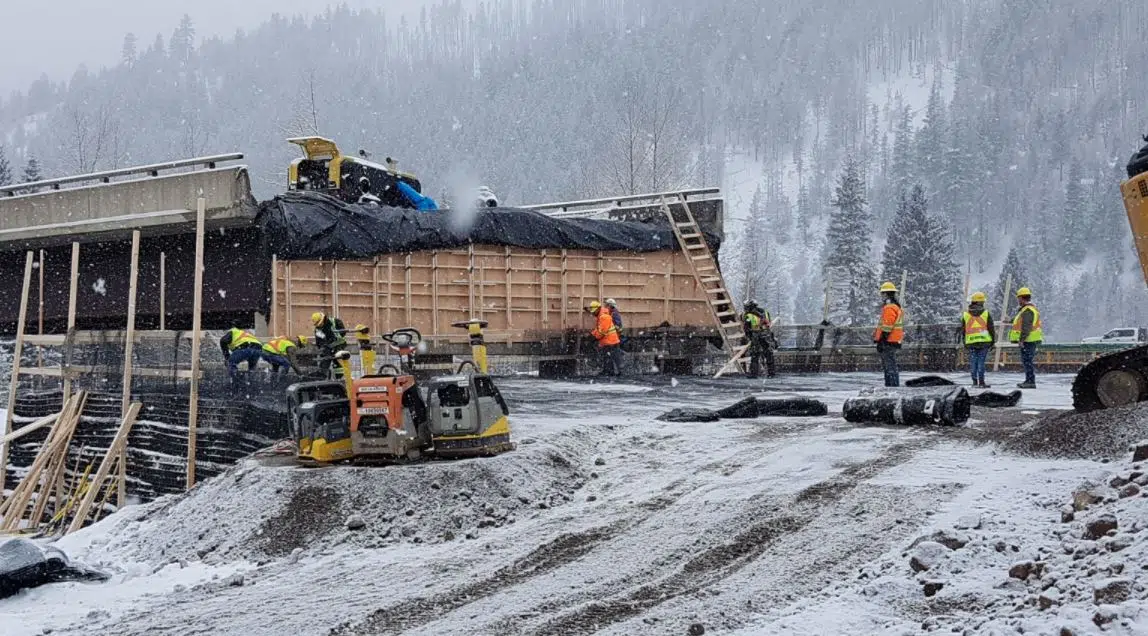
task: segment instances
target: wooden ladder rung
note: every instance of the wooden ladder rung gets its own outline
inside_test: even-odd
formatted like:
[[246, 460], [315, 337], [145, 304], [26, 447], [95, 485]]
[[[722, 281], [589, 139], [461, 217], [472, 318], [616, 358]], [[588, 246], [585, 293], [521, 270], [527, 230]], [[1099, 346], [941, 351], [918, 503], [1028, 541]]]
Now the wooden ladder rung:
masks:
[[711, 288], [706, 290], [706, 293], [712, 294], [715, 293], [726, 293], [726, 289], [719, 287], [715, 288]]
[[697, 224], [690, 222], [677, 222], [676, 225], [680, 228], [695, 228]]
[[721, 282], [722, 278], [718, 276], [705, 276], [700, 279], [702, 283]]
[[686, 240], [699, 239], [703, 238], [702, 234], [692, 233], [690, 234], [682, 234], [682, 238]]
[[708, 253], [689, 257], [693, 260], [695, 260], [708, 259], [712, 257]]
[[729, 316], [736, 316], [736, 314], [732, 312], [721, 312], [716, 314], [716, 315], [720, 317]]

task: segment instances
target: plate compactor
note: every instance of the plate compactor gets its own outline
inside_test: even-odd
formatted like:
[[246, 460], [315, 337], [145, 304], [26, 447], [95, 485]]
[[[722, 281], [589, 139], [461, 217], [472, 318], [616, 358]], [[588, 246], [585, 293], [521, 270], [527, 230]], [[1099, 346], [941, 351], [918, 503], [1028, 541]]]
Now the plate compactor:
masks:
[[471, 320], [453, 325], [468, 330], [473, 359], [462, 363], [456, 374], [431, 379], [423, 388], [414, 376], [415, 352], [422, 337], [416, 329], [402, 329], [380, 336], [399, 354], [399, 368], [389, 364], [373, 370], [374, 352], [364, 357], [364, 375], [353, 379], [347, 352], [336, 357], [343, 370], [343, 381], [334, 380], [296, 383], [287, 388], [287, 399], [297, 457], [306, 463], [329, 463], [343, 461], [404, 461], [427, 457], [466, 457], [492, 455], [514, 449], [510, 437], [507, 405], [487, 371], [485, 346], [482, 333], [486, 321]]

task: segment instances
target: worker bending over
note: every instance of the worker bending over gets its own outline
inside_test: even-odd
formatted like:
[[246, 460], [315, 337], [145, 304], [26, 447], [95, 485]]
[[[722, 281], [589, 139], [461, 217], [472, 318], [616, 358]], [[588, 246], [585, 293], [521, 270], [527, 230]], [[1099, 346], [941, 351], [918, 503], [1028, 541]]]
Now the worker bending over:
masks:
[[296, 348], [301, 345], [298, 340], [280, 336], [272, 339], [263, 345], [263, 358], [270, 364], [273, 374], [289, 368], [293, 373], [303, 375], [297, 365]]
[[995, 327], [994, 322], [989, 312], [984, 306], [986, 295], [979, 291], [972, 294], [968, 308], [961, 316], [961, 330], [963, 343], [969, 354], [972, 387], [989, 388], [985, 381], [986, 363], [989, 351], [995, 344]]
[[602, 369], [599, 375], [620, 376], [622, 366], [620, 345], [621, 340], [608, 307], [604, 307], [599, 301], [595, 300], [589, 304], [588, 310], [595, 318], [595, 327], [590, 334], [597, 340], [602, 365]]
[[1025, 389], [1036, 388], [1035, 379], [1035, 357], [1038, 346], [1042, 343], [1042, 325], [1038, 309], [1032, 303], [1032, 294], [1028, 287], [1022, 287], [1016, 292], [1020, 308], [1012, 323], [1009, 335], [1010, 342], [1020, 344], [1021, 359], [1025, 374], [1025, 381], [1016, 385], [1020, 388]]
[[771, 318], [768, 312], [759, 306], [755, 300], [748, 300], [743, 307], [743, 329], [749, 346], [748, 353], [750, 357], [750, 363], [748, 377], [755, 378], [760, 377], [761, 365], [761, 358], [765, 358], [767, 377], [776, 377], [773, 350], [773, 335], [770, 329], [771, 325]]
[[903, 311], [897, 300], [897, 287], [891, 282], [885, 282], [880, 287], [883, 303], [879, 322], [874, 332], [873, 339], [881, 358], [884, 374], [885, 387], [900, 387], [896, 353], [901, 347], [903, 336]]
[[324, 312], [314, 312], [312, 316], [312, 321], [315, 328], [315, 343], [320, 351], [320, 369], [324, 371], [328, 368], [333, 368], [335, 378], [342, 378], [342, 368], [335, 359], [335, 354], [346, 349], [345, 326], [341, 319], [327, 316]]
[[230, 377], [234, 381], [238, 381], [238, 364], [247, 363], [247, 372], [254, 371], [262, 357], [263, 345], [252, 333], [233, 327], [223, 334], [220, 340], [221, 351], [227, 364]]

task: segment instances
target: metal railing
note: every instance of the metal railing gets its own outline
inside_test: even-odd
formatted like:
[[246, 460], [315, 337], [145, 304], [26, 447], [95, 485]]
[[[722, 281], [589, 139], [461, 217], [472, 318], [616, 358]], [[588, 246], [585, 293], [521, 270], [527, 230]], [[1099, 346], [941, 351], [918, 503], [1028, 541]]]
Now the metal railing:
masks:
[[11, 197], [39, 193], [45, 190], [56, 191], [60, 190], [61, 186], [78, 184], [85, 185], [92, 183], [110, 183], [112, 179], [129, 176], [142, 175], [157, 177], [161, 171], [173, 170], [183, 168], [203, 167], [207, 169], [214, 169], [218, 163], [240, 160], [244, 157], [243, 153], [231, 153], [191, 158], [125, 168], [9, 185], [0, 186], [0, 196]]
[[676, 197], [682, 201], [694, 201], [720, 198], [720, 188], [708, 187], [656, 193], [652, 193], [544, 204], [517, 206], [526, 209], [532, 209], [556, 218], [583, 218], [606, 213], [612, 210], [627, 208], [638, 208], [659, 206], [663, 197]]

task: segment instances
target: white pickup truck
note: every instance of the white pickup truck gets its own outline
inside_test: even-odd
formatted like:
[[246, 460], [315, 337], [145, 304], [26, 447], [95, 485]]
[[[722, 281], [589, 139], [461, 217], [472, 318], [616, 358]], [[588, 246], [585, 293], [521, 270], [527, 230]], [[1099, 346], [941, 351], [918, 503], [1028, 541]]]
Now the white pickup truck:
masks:
[[1102, 336], [1096, 337], [1086, 337], [1081, 341], [1085, 344], [1141, 344], [1148, 343], [1148, 330], [1142, 327], [1133, 328], [1127, 327], [1112, 329]]

